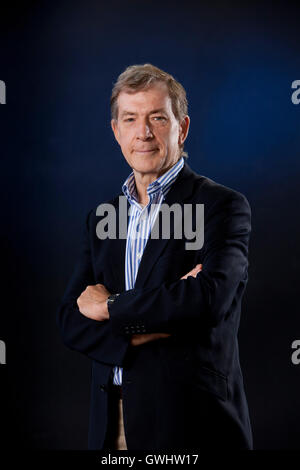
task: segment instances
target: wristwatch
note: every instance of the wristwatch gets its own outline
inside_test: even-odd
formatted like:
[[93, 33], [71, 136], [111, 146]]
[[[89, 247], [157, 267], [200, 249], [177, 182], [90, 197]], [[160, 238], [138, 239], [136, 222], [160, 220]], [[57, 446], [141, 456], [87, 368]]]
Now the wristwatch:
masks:
[[107, 306], [109, 312], [109, 307], [113, 304], [115, 300], [120, 294], [118, 292], [117, 294], [113, 294], [108, 297], [107, 300]]

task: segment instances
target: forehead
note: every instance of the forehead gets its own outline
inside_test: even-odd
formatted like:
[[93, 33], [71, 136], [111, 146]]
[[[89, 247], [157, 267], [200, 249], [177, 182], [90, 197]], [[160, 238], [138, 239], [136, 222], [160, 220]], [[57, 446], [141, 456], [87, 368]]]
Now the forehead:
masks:
[[128, 93], [124, 91], [121, 92], [118, 97], [118, 103], [119, 113], [126, 111], [146, 113], [152, 110], [164, 108], [167, 111], [172, 112], [172, 105], [167, 86], [165, 83], [159, 83], [154, 85], [147, 89], [138, 91], [134, 93]]

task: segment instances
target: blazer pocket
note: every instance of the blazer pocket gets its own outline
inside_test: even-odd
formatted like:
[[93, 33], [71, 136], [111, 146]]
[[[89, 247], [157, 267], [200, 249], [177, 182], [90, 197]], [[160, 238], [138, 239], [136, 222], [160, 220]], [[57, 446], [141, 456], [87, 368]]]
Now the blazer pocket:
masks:
[[225, 402], [228, 398], [228, 380], [226, 376], [221, 373], [193, 361], [189, 357], [182, 354], [182, 358], [165, 357], [168, 376], [170, 381], [180, 383], [186, 386], [201, 390], [213, 394]]
[[195, 386], [200, 389], [212, 393], [224, 401], [226, 401], [228, 397], [228, 382], [227, 377], [220, 373], [201, 365], [202, 366], [198, 366], [195, 372]]

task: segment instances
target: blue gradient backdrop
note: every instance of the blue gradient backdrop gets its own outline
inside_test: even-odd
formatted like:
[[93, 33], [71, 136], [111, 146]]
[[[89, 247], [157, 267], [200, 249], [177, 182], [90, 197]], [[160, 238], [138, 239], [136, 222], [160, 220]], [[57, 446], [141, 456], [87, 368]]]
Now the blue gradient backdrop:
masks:
[[0, 79], [5, 81], [7, 89], [7, 104], [0, 107], [2, 219], [1, 239], [3, 267], [1, 324], [0, 337], [7, 345], [7, 365], [0, 367], [4, 380], [2, 405], [9, 411], [5, 432], [8, 444], [17, 440], [25, 448], [86, 448], [89, 400], [90, 367], [88, 359], [66, 349], [62, 344], [55, 323], [55, 312], [73, 268], [79, 246], [83, 222], [88, 210], [117, 193], [130, 171], [114, 139], [110, 126], [109, 99], [113, 83], [126, 66], [149, 62], [173, 74], [187, 90], [191, 126], [186, 145], [190, 166], [197, 172], [244, 193], [251, 204], [253, 229], [250, 250], [250, 279], [244, 300], [240, 334], [241, 359], [253, 428], [255, 448], [299, 448], [300, 405], [299, 401], [300, 367], [291, 363], [291, 342], [300, 338], [299, 303], [299, 241], [300, 107], [291, 103], [291, 83], [300, 77], [300, 55], [299, 8], [296, 2], [184, 2], [180, 5], [166, 1], [144, 3], [137, 1], [103, 3], [97, 1], [57, 2], [26, 2], [2, 9], [0, 36]]

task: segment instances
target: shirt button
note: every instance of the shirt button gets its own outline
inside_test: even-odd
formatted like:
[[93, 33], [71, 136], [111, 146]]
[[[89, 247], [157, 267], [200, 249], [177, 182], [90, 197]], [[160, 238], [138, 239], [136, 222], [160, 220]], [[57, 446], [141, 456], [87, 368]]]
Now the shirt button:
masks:
[[142, 253], [140, 252], [141, 253], [137, 253], [137, 257], [139, 260], [142, 256]]

